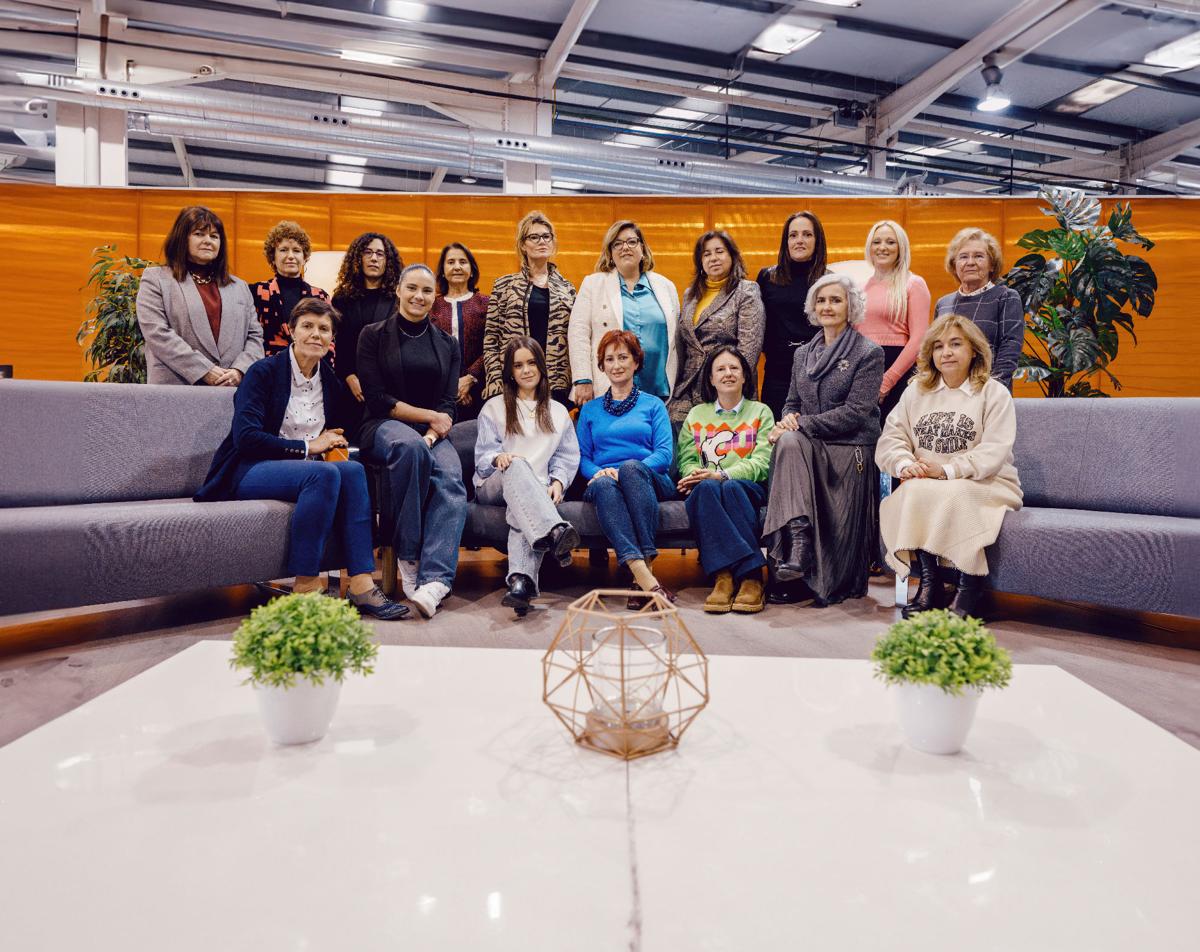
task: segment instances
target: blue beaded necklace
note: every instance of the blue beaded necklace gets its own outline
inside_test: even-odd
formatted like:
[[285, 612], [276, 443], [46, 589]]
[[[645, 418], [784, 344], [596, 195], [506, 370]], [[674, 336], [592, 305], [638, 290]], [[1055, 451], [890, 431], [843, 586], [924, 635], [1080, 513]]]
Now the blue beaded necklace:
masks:
[[640, 392], [635, 382], [629, 396], [618, 402], [613, 400], [611, 387], [604, 395], [603, 404], [605, 411], [614, 416], [621, 416], [629, 412], [636, 403]]

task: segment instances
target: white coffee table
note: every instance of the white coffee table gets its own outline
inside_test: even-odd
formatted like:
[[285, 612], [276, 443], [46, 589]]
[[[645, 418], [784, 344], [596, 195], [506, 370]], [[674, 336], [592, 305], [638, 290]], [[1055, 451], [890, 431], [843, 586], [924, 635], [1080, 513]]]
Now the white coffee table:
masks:
[[903, 748], [887, 697], [865, 662], [737, 657], [712, 658], [712, 702], [675, 751], [627, 765], [576, 747], [541, 702], [539, 653], [519, 650], [384, 647], [375, 677], [348, 681], [331, 735], [310, 748], [272, 748], [262, 734], [251, 693], [226, 666], [228, 643], [202, 643], [0, 750], [0, 947], [15, 950], [472, 950], [750, 950], [787, 949], [1192, 950], [1198, 946], [1190, 906], [1200, 877], [1200, 753], [1055, 667], [1020, 666], [1009, 691], [986, 696], [965, 753], [948, 759]]

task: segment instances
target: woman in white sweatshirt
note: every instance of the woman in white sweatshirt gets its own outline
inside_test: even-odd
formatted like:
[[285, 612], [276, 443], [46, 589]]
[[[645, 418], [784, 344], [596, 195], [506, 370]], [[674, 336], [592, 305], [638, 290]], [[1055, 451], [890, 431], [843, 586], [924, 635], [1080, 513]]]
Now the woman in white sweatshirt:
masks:
[[996, 540], [1006, 511], [1020, 509], [1022, 493], [1012, 454], [1015, 432], [1015, 409], [1008, 388], [991, 378], [991, 350], [984, 335], [971, 320], [951, 313], [936, 320], [924, 336], [917, 361], [917, 373], [886, 422], [875, 452], [878, 468], [903, 480], [900, 488], [881, 502], [880, 525], [888, 563], [904, 577], [916, 561], [921, 585], [903, 615], [944, 606], [939, 558], [958, 571], [958, 590], [951, 608], [962, 617], [975, 612], [988, 571], [984, 549]]

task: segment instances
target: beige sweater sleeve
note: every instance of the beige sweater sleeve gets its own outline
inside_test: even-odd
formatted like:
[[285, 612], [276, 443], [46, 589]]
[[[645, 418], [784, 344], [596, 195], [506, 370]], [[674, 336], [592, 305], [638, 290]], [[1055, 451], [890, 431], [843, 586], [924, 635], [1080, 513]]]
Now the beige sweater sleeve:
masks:
[[1016, 414], [1013, 399], [1007, 388], [993, 379], [989, 379], [983, 391], [984, 404], [981, 439], [973, 448], [954, 455], [950, 462], [957, 477], [981, 480], [995, 477], [1005, 465], [1011, 461], [1016, 432]]
[[915, 462], [914, 448], [915, 444], [910, 419], [910, 411], [916, 387], [907, 386], [896, 406], [887, 417], [880, 437], [876, 445], [875, 462], [880, 471], [895, 476], [901, 466]]

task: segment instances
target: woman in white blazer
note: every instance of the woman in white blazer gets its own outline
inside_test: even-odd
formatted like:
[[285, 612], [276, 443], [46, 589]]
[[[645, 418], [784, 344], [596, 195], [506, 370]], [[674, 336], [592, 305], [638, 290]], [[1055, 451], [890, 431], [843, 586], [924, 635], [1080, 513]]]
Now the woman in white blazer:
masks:
[[223, 225], [216, 213], [199, 205], [182, 209], [163, 245], [164, 266], [147, 267], [141, 278], [136, 303], [137, 319], [144, 338], [148, 383], [223, 386], [237, 386], [251, 365], [264, 356], [262, 331], [247, 283], [229, 274], [226, 236]]
[[573, 388], [571, 398], [577, 405], [607, 391], [609, 384], [597, 361], [597, 343], [610, 330], [628, 330], [636, 334], [645, 355], [644, 363], [634, 379], [638, 389], [666, 401], [672, 391], [677, 373], [676, 330], [679, 314], [679, 296], [670, 280], [653, 272], [653, 256], [638, 225], [630, 220], [620, 220], [611, 225], [606, 234], [596, 272], [585, 278], [580, 287], [569, 321], [568, 342]]

